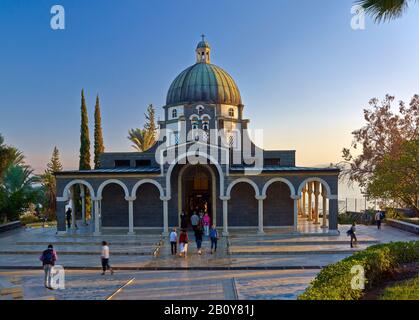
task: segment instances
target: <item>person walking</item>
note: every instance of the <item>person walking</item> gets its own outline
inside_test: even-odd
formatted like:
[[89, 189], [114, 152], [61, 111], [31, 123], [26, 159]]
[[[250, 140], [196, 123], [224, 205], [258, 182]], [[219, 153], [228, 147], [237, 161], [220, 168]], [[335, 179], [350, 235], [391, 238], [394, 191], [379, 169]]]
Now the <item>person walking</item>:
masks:
[[202, 249], [201, 251], [203, 236], [203, 231], [201, 226], [198, 226], [195, 231], [195, 239], [197, 247], [198, 253], [200, 256], [202, 253]]
[[209, 236], [209, 231], [211, 223], [211, 219], [209, 215], [207, 214], [209, 213], [205, 213], [205, 214], [202, 220], [205, 234], [205, 236]]
[[383, 216], [381, 210], [379, 211], [375, 214], [375, 220], [378, 230], [380, 230], [381, 229], [382, 217]]
[[197, 213], [195, 212], [197, 211], [194, 211], [192, 216], [191, 219], [191, 224], [194, 232], [195, 232], [199, 225], [200, 221], [200, 219]]
[[70, 229], [71, 227], [72, 213], [72, 209], [69, 207], [66, 212], [67, 228]]
[[176, 227], [175, 229], [174, 227], [169, 236], [171, 247], [171, 253], [172, 255], [176, 255], [177, 253], [177, 236]]
[[211, 246], [211, 254], [215, 253], [217, 249], [217, 243], [219, 236], [218, 237], [218, 232], [216, 228], [215, 224], [213, 224], [210, 231], [209, 236], [210, 234]]
[[45, 249], [39, 259], [42, 261], [44, 272], [44, 286], [49, 289], [52, 289], [51, 284], [51, 270], [58, 258], [56, 251], [53, 249], [53, 245], [49, 244], [46, 250]]
[[102, 271], [103, 269], [102, 275], [105, 275], [106, 270], [110, 270], [112, 276], [115, 273], [109, 264], [109, 260], [110, 254], [108, 243], [106, 241], [102, 241], [101, 261], [102, 267]]
[[187, 216], [184, 211], [182, 211], [180, 216], [181, 224], [181, 229], [187, 229], [188, 227], [188, 220]]
[[188, 240], [188, 235], [185, 229], [182, 229], [179, 239], [179, 247], [180, 251], [179, 256], [183, 256], [185, 257], [187, 256], [188, 244], [189, 238]]
[[357, 242], [356, 231], [356, 224], [354, 221], [351, 227], [347, 232], [347, 235], [350, 236], [350, 247], [353, 248], [355, 243], [356, 246], [358, 241]]

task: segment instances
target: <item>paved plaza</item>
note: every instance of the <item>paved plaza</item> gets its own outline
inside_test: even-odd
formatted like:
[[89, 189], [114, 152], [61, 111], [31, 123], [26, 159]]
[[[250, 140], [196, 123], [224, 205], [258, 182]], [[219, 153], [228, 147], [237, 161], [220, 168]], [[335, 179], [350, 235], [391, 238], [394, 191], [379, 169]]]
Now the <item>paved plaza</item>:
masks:
[[[211, 254], [209, 249], [210, 245], [208, 239], [204, 239], [202, 256], [197, 254], [192, 234], [190, 234], [190, 249], [187, 259], [170, 255], [170, 246], [159, 233], [150, 231], [128, 237], [114, 231], [104, 234], [100, 237], [87, 236], [82, 229], [72, 234], [57, 237], [53, 228], [25, 229], [6, 232], [0, 235], [0, 277], [23, 287], [25, 299], [107, 299], [112, 296], [112, 299], [286, 299], [294, 299], [306, 288], [322, 267], [340, 260], [373, 244], [395, 241], [411, 241], [419, 238], [415, 235], [384, 225], [381, 231], [372, 226], [357, 226], [359, 245], [351, 250], [345, 232], [350, 226], [340, 226], [341, 234], [327, 237], [322, 229], [311, 229], [310, 232], [290, 233], [279, 230], [267, 230], [264, 236], [257, 235], [254, 230], [232, 231], [229, 237], [220, 239], [217, 253]], [[43, 275], [38, 257], [50, 242], [58, 252], [59, 262], [66, 270], [66, 289], [51, 291], [42, 287]], [[100, 276], [100, 243], [103, 239], [109, 241], [111, 250], [111, 264], [116, 270], [115, 275]], [[115, 296], [111, 295], [124, 286]]]

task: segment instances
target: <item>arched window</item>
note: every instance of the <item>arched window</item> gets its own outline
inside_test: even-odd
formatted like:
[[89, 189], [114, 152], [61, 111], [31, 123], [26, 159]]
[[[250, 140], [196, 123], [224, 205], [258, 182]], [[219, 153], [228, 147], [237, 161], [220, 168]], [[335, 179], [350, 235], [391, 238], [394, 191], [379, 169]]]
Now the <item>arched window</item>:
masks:
[[235, 113], [234, 108], [230, 108], [228, 111], [229, 117], [235, 117]]
[[199, 122], [197, 117], [193, 117], [191, 121], [192, 127], [193, 130], [198, 129], [198, 126]]
[[173, 109], [172, 112], [172, 118], [177, 118], [177, 109]]
[[206, 131], [210, 130], [209, 129], [209, 118], [205, 116], [204, 116], [202, 124], [202, 129]]

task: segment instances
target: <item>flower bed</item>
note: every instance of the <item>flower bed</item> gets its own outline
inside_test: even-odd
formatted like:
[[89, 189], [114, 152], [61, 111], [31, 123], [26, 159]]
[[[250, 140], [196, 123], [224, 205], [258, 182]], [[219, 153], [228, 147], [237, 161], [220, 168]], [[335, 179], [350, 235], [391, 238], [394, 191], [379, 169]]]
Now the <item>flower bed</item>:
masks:
[[370, 289], [377, 285], [390, 273], [403, 264], [415, 262], [419, 262], [419, 241], [411, 242], [398, 242], [373, 246], [344, 259], [338, 263], [332, 264], [323, 269], [313, 281], [307, 289], [298, 299], [303, 300], [356, 300], [361, 299], [365, 292], [362, 290], [352, 288], [351, 283], [354, 276], [351, 272], [352, 266], [359, 265], [364, 268], [366, 281], [365, 289]]

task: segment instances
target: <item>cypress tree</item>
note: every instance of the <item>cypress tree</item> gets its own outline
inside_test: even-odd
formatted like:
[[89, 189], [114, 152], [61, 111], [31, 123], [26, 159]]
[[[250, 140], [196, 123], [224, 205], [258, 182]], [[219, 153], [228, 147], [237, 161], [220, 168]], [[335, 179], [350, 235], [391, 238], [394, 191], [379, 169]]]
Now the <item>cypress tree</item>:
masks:
[[100, 109], [99, 96], [97, 95], [96, 99], [95, 112], [94, 116], [95, 118], [94, 139], [94, 159], [95, 169], [99, 168], [100, 166], [100, 160], [99, 158], [100, 154], [104, 152], [104, 147], [102, 131], [101, 120], [101, 114]]
[[80, 153], [79, 170], [91, 170], [90, 161], [90, 140], [89, 136], [88, 117], [87, 111], [84, 94], [84, 90], [82, 88], [81, 95], [81, 122], [80, 149]]

